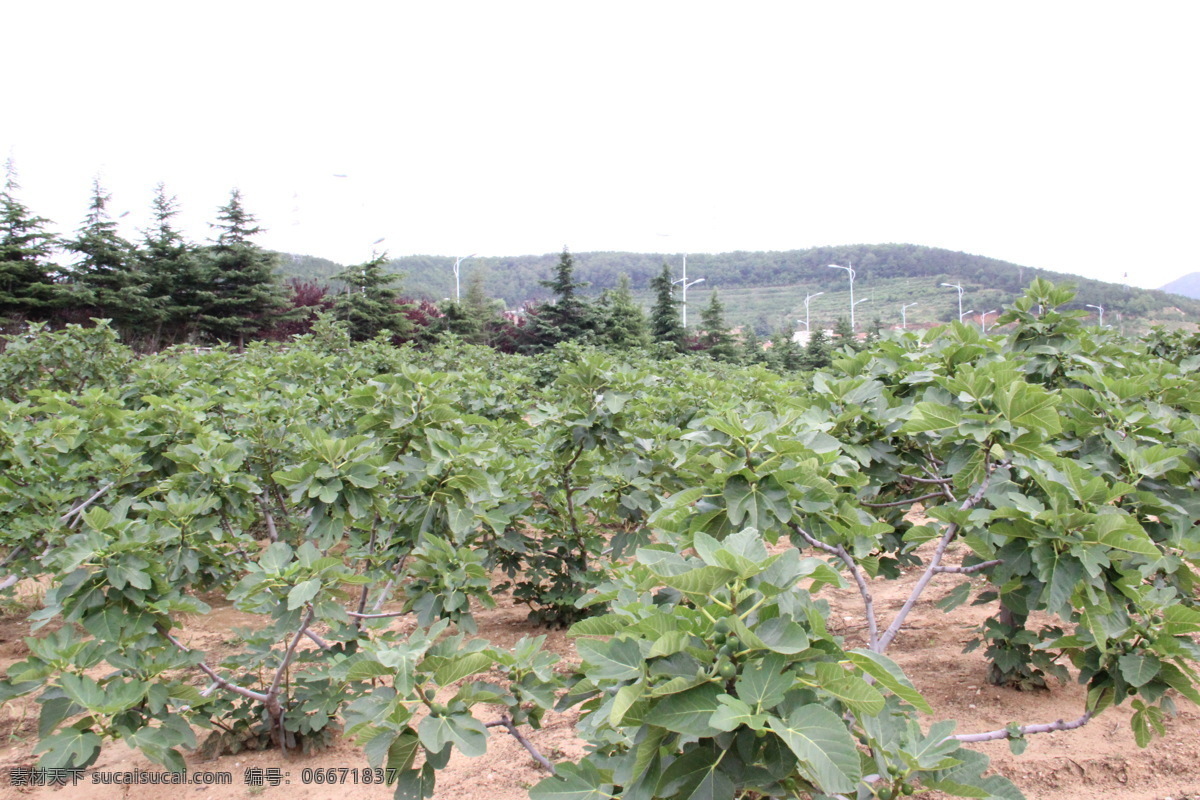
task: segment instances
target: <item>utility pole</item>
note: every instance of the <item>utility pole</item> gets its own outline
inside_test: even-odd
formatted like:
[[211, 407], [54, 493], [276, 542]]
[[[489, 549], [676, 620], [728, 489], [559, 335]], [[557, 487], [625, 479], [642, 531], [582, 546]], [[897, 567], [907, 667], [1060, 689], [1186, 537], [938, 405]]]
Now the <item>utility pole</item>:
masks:
[[807, 294], [804, 302], [806, 314], [805, 320], [806, 330], [807, 332], [811, 333], [809, 310], [809, 302], [814, 298], [823, 295], [825, 292], [819, 292], [815, 294]]
[[474, 257], [477, 254], [473, 253], [468, 255], [458, 257], [455, 262], [453, 269], [455, 279], [456, 297], [456, 303], [459, 303], [461, 298], [460, 293], [460, 265], [462, 261], [468, 258]]
[[963, 289], [961, 285], [942, 282], [940, 285], [944, 287], [955, 288], [958, 293], [958, 319], [960, 323], [962, 322], [964, 315], [962, 307]]
[[854, 285], [855, 272], [851, 266], [842, 266], [830, 264], [827, 268], [835, 268], [844, 270], [848, 273], [850, 288], [850, 325], [853, 332], [855, 328], [854, 310], [855, 306], [853, 289]]
[[687, 325], [687, 302], [686, 297], [688, 287], [706, 281], [703, 277], [690, 282], [687, 281], [686, 266], [686, 261], [687, 253], [683, 254], [683, 277], [672, 282], [682, 284], [682, 325], [686, 331]]

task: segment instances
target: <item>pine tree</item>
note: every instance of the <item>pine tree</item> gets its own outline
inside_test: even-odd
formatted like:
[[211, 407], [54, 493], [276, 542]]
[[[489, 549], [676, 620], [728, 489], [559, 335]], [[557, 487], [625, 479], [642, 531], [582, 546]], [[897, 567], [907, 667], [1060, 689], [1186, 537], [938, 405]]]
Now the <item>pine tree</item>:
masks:
[[674, 298], [674, 286], [669, 265], [664, 263], [662, 270], [651, 282], [651, 288], [655, 294], [655, 302], [650, 313], [650, 333], [653, 341], [669, 345], [677, 351], [684, 350], [685, 333], [680, 319], [679, 310], [680, 302]]
[[846, 317], [839, 317], [835, 326], [833, 333], [833, 345], [836, 347], [849, 346], [857, 350], [857, 337], [849, 321]]
[[626, 350], [646, 346], [649, 342], [646, 315], [633, 299], [629, 276], [625, 273], [620, 273], [617, 288], [603, 292], [599, 302], [600, 330], [598, 338], [601, 345], [619, 350]]
[[819, 328], [811, 332], [804, 353], [803, 368], [809, 370], [822, 369], [830, 365], [830, 344], [828, 336], [823, 329]]
[[191, 340], [196, 331], [200, 316], [215, 298], [209, 287], [208, 262], [200, 257], [196, 247], [174, 228], [172, 220], [179, 214], [177, 198], [167, 195], [164, 184], [158, 183], [152, 205], [153, 225], [143, 233], [144, 240], [138, 252], [143, 292], [148, 302], [146, 309], [147, 321], [155, 326], [147, 344], [152, 347]]
[[35, 215], [15, 197], [19, 187], [14, 162], [10, 158], [6, 163], [6, 176], [3, 190], [0, 194], [0, 320], [19, 318], [43, 320], [61, 304], [61, 294], [52, 277], [57, 268], [51, 263], [51, 253], [56, 242], [55, 236], [45, 230], [50, 221]]
[[384, 268], [388, 261], [386, 253], [377, 253], [365, 263], [348, 267], [332, 277], [346, 285], [346, 290], [334, 300], [334, 314], [337, 319], [348, 323], [353, 341], [363, 341], [374, 337], [386, 329], [401, 337], [410, 334], [412, 325], [404, 313], [404, 307], [397, 302], [399, 290], [389, 286], [401, 279], [398, 274], [385, 272]]
[[740, 356], [742, 362], [747, 365], [760, 364], [765, 364], [767, 360], [766, 354], [763, 349], [762, 345], [753, 326], [747, 326], [743, 335]]
[[772, 340], [772, 346], [768, 355], [768, 365], [777, 372], [792, 372], [802, 369], [804, 365], [803, 357], [805, 353], [794, 339], [794, 330], [785, 327], [778, 330]]
[[481, 320], [471, 314], [464, 303], [449, 300], [439, 305], [441, 316], [437, 321], [436, 334], [448, 333], [456, 336], [467, 342], [475, 344], [480, 343], [484, 334]]
[[875, 316], [868, 327], [866, 336], [864, 341], [864, 345], [868, 346], [880, 340], [882, 336], [883, 322], [879, 316]]
[[498, 311], [495, 301], [488, 297], [484, 289], [484, 277], [482, 269], [474, 269], [468, 279], [466, 292], [462, 302], [452, 304], [452, 310], [447, 308], [447, 327], [466, 341], [475, 344], [488, 344], [491, 330], [496, 326], [498, 319]]
[[136, 258], [133, 245], [119, 235], [117, 225], [106, 209], [112, 196], [105, 192], [98, 178], [93, 180], [93, 191], [88, 213], [75, 238], [65, 243], [66, 249], [79, 255], [80, 259], [71, 267], [71, 306], [87, 309], [92, 316], [109, 318], [119, 330], [128, 331], [130, 327], [145, 319], [148, 313], [148, 303], [136, 270]]
[[579, 282], [574, 279], [574, 261], [568, 248], [564, 247], [553, 279], [538, 282], [543, 286], [551, 289], [555, 297], [554, 301], [540, 304], [524, 331], [525, 341], [521, 349], [526, 352], [538, 352], [548, 349], [561, 342], [586, 339], [594, 333], [596, 325], [596, 316], [593, 308], [577, 294], [578, 290], [587, 286], [587, 282]]
[[484, 285], [484, 269], [474, 269], [467, 281], [467, 289], [463, 304], [469, 312], [485, 324], [504, 307], [500, 302], [500, 309], [497, 308], [497, 301], [487, 295]]
[[210, 288], [214, 295], [212, 303], [201, 314], [201, 329], [215, 339], [237, 343], [239, 350], [243, 347], [246, 336], [272, 326], [287, 308], [286, 293], [277, 272], [278, 256], [261, 248], [249, 240], [262, 231], [255, 217], [243, 209], [240, 191], [234, 188], [228, 204], [218, 210], [218, 222], [213, 225], [219, 232], [214, 245], [205, 249], [204, 254], [209, 262]]
[[703, 332], [699, 341], [702, 348], [714, 359], [733, 362], [739, 359], [736, 347], [723, 319], [724, 308], [718, 297], [717, 292], [713, 291], [710, 296], [710, 302], [701, 312], [701, 323]]

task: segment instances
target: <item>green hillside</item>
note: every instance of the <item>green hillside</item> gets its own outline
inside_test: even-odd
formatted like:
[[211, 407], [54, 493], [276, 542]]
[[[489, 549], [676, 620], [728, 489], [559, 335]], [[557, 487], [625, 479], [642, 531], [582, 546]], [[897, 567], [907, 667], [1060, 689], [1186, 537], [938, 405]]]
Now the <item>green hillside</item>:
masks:
[[[827, 268], [829, 264], [853, 265], [856, 271], [855, 301], [867, 299], [856, 307], [856, 320], [861, 328], [877, 317], [887, 326], [900, 325], [902, 304], [918, 303], [907, 311], [910, 325], [945, 322], [958, 316], [957, 291], [939, 286], [943, 282], [964, 286], [963, 311], [989, 312], [1016, 298], [1035, 276], [1078, 287], [1077, 306], [1098, 305], [1105, 307], [1105, 323], [1142, 328], [1150, 324], [1176, 324], [1200, 321], [1200, 301], [1162, 292], [1128, 287], [943, 249], [904, 244], [882, 244], [816, 248], [781, 252], [739, 252], [688, 255], [688, 279], [706, 278], [689, 291], [689, 321], [694, 324], [712, 289], [718, 290], [731, 325], [753, 325], [761, 334], [803, 319], [805, 294], [826, 293], [810, 302], [813, 326], [831, 327], [838, 317], [848, 315], [849, 296], [846, 272]], [[549, 297], [539, 281], [548, 278], [558, 258], [557, 253], [531, 256], [475, 258], [462, 262], [462, 284], [476, 270], [484, 270], [486, 291], [514, 308]], [[629, 274], [638, 299], [649, 306], [649, 281], [666, 260], [678, 272], [682, 262], [679, 255], [602, 252], [574, 253], [578, 277], [591, 283], [587, 291], [594, 295], [615, 286], [621, 272]], [[453, 257], [411, 256], [392, 260], [388, 268], [403, 274], [403, 293], [436, 301], [454, 294]], [[342, 267], [328, 260], [304, 256], [284, 256], [284, 273], [324, 283]]]

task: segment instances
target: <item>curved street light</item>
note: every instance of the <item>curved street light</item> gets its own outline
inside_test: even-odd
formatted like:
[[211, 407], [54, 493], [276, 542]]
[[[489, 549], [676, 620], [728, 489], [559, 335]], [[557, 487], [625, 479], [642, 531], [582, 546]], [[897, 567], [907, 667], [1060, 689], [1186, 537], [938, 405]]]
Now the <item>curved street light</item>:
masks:
[[805, 322], [806, 328], [806, 332], [811, 332], [809, 309], [809, 302], [814, 298], [823, 295], [825, 292], [819, 292], [814, 294], [807, 294], [804, 303], [806, 314]]
[[902, 317], [902, 329], [906, 329], [906, 308], [911, 307], [918, 305], [918, 303], [914, 302], [913, 303], [902, 305], [901, 309]]
[[683, 277], [672, 282], [674, 284], [682, 284], [682, 324], [685, 329], [687, 328], [687, 302], [686, 298], [688, 286], [689, 287], [705, 281], [705, 278], [701, 278], [688, 282], [686, 272], [686, 252], [683, 256], [683, 268], [682, 266]]
[[999, 310], [993, 310], [985, 312], [981, 315], [981, 326], [982, 332], [986, 334], [988, 329], [987, 320], [987, 316], [991, 314], [997, 314]]
[[854, 303], [852, 307], [852, 309], [858, 305], [871, 300], [873, 298], [862, 298]]
[[826, 267], [841, 269], [847, 271], [849, 277], [850, 287], [850, 324], [852, 331], [855, 330], [854, 309], [855, 305], [853, 294], [854, 278], [856, 273], [851, 266], [842, 266], [830, 264]]
[[958, 293], [958, 310], [959, 312], [958, 317], [960, 324], [964, 316], [962, 308], [963, 288], [961, 285], [942, 282], [940, 285], [944, 287], [955, 288]]
[[474, 257], [477, 253], [473, 253], [468, 255], [458, 257], [455, 262], [453, 269], [456, 287], [456, 303], [460, 303], [460, 265], [462, 261], [468, 258]]
[[1086, 304], [1086, 307], [1097, 309], [1099, 313], [1099, 326], [1102, 328], [1104, 324], [1103, 322], [1104, 310], [1103, 306], [1101, 305]]

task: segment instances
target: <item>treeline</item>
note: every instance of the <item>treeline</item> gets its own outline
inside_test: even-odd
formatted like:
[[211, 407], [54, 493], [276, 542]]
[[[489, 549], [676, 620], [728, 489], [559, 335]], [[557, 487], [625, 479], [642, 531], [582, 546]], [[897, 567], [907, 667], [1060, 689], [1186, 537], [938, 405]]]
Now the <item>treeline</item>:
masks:
[[252, 242], [261, 230], [254, 216], [244, 208], [240, 191], [232, 190], [228, 203], [217, 210], [213, 238], [203, 245], [188, 241], [174, 225], [180, 206], [160, 183], [152, 200], [152, 221], [136, 243], [122, 237], [108, 209], [110, 196], [96, 179], [86, 217], [72, 236], [61, 237], [49, 232], [50, 221], [35, 214], [19, 200], [16, 172], [9, 160], [0, 201], [0, 324], [10, 329], [32, 321], [56, 325], [96, 318], [109, 319], [127, 342], [146, 351], [181, 342], [220, 341], [242, 344], [247, 340], [281, 330], [298, 317], [295, 298], [301, 287], [285, 287], [278, 269], [279, 257]]
[[110, 194], [95, 180], [87, 215], [73, 236], [59, 237], [47, 230], [50, 223], [19, 201], [16, 174], [10, 160], [0, 201], [0, 327], [17, 332], [30, 322], [60, 326], [106, 318], [127, 344], [146, 352], [182, 343], [243, 345], [250, 339], [284, 339], [317, 331], [360, 341], [381, 337], [393, 344], [428, 345], [448, 335], [510, 353], [539, 353], [570, 340], [617, 350], [650, 349], [665, 356], [701, 350], [720, 360], [770, 364], [784, 371], [827, 364], [829, 347], [819, 334], [808, 358], [791, 340], [791, 331], [780, 331], [775, 348], [767, 348], [752, 334], [739, 345], [724, 322], [724, 309], [715, 291], [702, 312], [699, 331], [684, 330], [671, 269], [663, 263], [648, 281], [656, 299], [649, 315], [635, 301], [626, 275], [595, 297], [584, 294], [589, 284], [576, 278], [574, 257], [566, 248], [537, 282], [546, 298], [513, 312], [486, 291], [481, 270], [471, 272], [463, 299], [438, 303], [402, 296], [386, 254], [377, 254], [363, 264], [328, 270], [322, 283], [294, 279], [285, 285], [279, 268], [286, 257], [259, 247], [253, 239], [261, 230], [236, 188], [216, 215], [213, 238], [205, 245], [189, 241], [173, 224], [180, 205], [160, 183], [152, 200], [152, 223], [135, 243], [122, 237], [108, 209]]
[[49, 230], [52, 221], [39, 216], [19, 200], [16, 171], [9, 160], [0, 199], [0, 330], [17, 333], [31, 323], [56, 327], [98, 319], [108, 320], [125, 343], [145, 353], [178, 344], [234, 344], [240, 349], [250, 339], [285, 339], [310, 332], [321, 312], [341, 321], [354, 339], [369, 339], [388, 329], [398, 344], [414, 336], [435, 337], [448, 322], [444, 313], [428, 302], [404, 300], [392, 286], [399, 276], [383, 271], [386, 255], [377, 255], [366, 263], [341, 269], [331, 276], [346, 290], [334, 295], [326, 285], [294, 279], [286, 283], [280, 268], [282, 255], [261, 248], [254, 240], [262, 230], [237, 189], [216, 213], [211, 239], [203, 244], [188, 240], [175, 224], [180, 203], [159, 183], [151, 203], [151, 222], [136, 242], [124, 238], [109, 210], [110, 194], [94, 180], [88, 212], [73, 236], [58, 236]]
[[[700, 324], [695, 330], [683, 327], [674, 271], [666, 264], [648, 281], [653, 301], [648, 313], [635, 300], [628, 275], [620, 275], [615, 287], [603, 289], [595, 299], [584, 294], [589, 284], [578, 279], [575, 257], [565, 247], [551, 271], [551, 278], [538, 281], [549, 298], [539, 303], [527, 303], [519, 313], [507, 311], [503, 302], [486, 294], [480, 272], [471, 274], [463, 301], [445, 301], [436, 305], [423, 301], [396, 304], [396, 298], [380, 294], [387, 280], [382, 256], [369, 263], [370, 278], [357, 278], [347, 270], [333, 276], [347, 284], [347, 291], [335, 300], [333, 319], [343, 322], [348, 339], [361, 341], [386, 330], [389, 336], [423, 346], [447, 335], [510, 353], [533, 354], [545, 352], [564, 342], [575, 342], [615, 352], [641, 350], [665, 359], [687, 352], [701, 352], [721, 362], [762, 365], [782, 373], [827, 367], [836, 349], [867, 347], [882, 334], [879, 322], [869, 325], [864, 339], [859, 338], [846, 319], [840, 319], [831, 335], [816, 328], [802, 348], [790, 327], [779, 328], [768, 341], [761, 340], [751, 328], [737, 336], [726, 323], [724, 306], [715, 290], [700, 311]], [[351, 302], [376, 310], [350, 319], [341, 311]]]
[[[1071, 307], [1082, 309], [1090, 302], [1122, 315], [1151, 319], [1164, 309], [1178, 308], [1194, 319], [1200, 312], [1200, 303], [1171, 294], [1104, 282], [944, 249], [907, 244], [878, 244], [812, 248], [805, 250], [769, 252], [740, 251], [716, 254], [690, 254], [687, 259], [689, 275], [706, 278], [707, 285], [727, 289], [775, 286], [803, 286], [806, 291], [831, 293], [846, 290], [846, 273], [828, 269], [829, 264], [852, 265], [857, 272], [856, 286], [866, 293], [875, 283], [902, 279], [933, 281], [950, 280], [971, 293], [986, 290], [1002, 292], [1010, 303], [1036, 278], [1077, 286], [1078, 294]], [[550, 298], [541, 280], [555, 266], [555, 254], [499, 257], [472, 258], [462, 263], [463, 272], [483, 272], [484, 290], [513, 308]], [[586, 293], [593, 297], [616, 287], [623, 273], [637, 286], [647, 286], [667, 259], [678, 268], [680, 255], [610, 252], [575, 253], [579, 277], [590, 285]], [[453, 258], [421, 255], [392, 259], [386, 269], [406, 275], [406, 288], [414, 297], [436, 300], [454, 295]], [[327, 281], [341, 268], [332, 261], [308, 256], [285, 257], [284, 273], [309, 280]]]
[[[569, 341], [616, 351], [646, 350], [666, 359], [687, 352], [704, 352], [719, 361], [766, 365], [785, 372], [827, 366], [834, 345], [858, 343], [846, 322], [840, 325], [833, 341], [818, 330], [804, 349], [793, 341], [791, 330], [780, 330], [768, 346], [750, 331], [739, 341], [725, 323], [723, 306], [716, 291], [710, 294], [708, 303], [700, 312], [700, 327], [694, 331], [683, 328], [674, 272], [664, 263], [649, 283], [655, 301], [647, 314], [634, 299], [628, 275], [619, 277], [616, 287], [603, 290], [597, 299], [584, 296], [589, 284], [577, 279], [575, 258], [565, 247], [547, 279], [539, 281], [549, 298], [539, 303], [527, 303], [520, 313], [507, 311], [503, 302], [486, 294], [479, 271], [470, 275], [464, 299], [435, 304], [400, 300], [388, 289], [383, 257], [332, 276], [348, 287], [334, 302], [332, 319], [342, 323], [345, 336], [358, 341], [387, 332], [388, 337], [422, 345], [448, 335], [510, 353], [537, 354]], [[352, 303], [357, 314], [346, 314]]]
[[[48, 231], [51, 224], [19, 201], [17, 175], [10, 160], [0, 198], [0, 327], [11, 332], [32, 321], [59, 326], [108, 318], [127, 344], [146, 352], [181, 343], [243, 345], [248, 339], [285, 339], [310, 332], [322, 313], [342, 325], [346, 336], [359, 341], [385, 335], [395, 344], [427, 345], [447, 334], [507, 352], [537, 353], [564, 341], [579, 341], [615, 349], [654, 348], [661, 352], [704, 351], [721, 360], [766, 364], [781, 371], [818, 368], [827, 363], [830, 347], [857, 343], [846, 321], [814, 321], [814, 333], [804, 351], [792, 339], [788, 312], [760, 320], [736, 340], [716, 291], [710, 292], [697, 329], [686, 331], [680, 320], [675, 276], [661, 255], [622, 253], [571, 254], [475, 259], [464, 262], [465, 296], [459, 299], [454, 288], [453, 259], [423, 256], [394, 259], [378, 253], [365, 263], [344, 267], [326, 259], [268, 252], [253, 241], [261, 229], [236, 189], [216, 214], [212, 237], [205, 243], [190, 242], [174, 225], [180, 204], [160, 183], [151, 202], [151, 224], [135, 242], [122, 237], [109, 211], [110, 194], [95, 180], [88, 212], [73, 235], [62, 237]], [[854, 264], [859, 288], [879, 287], [893, 306], [904, 292], [926, 292], [920, 284], [950, 278], [966, 287], [1016, 295], [1036, 276], [1066, 277], [982, 257], [911, 245], [860, 245], [784, 252], [705, 254], [689, 256], [690, 273], [724, 289], [780, 284], [833, 294], [844, 290], [845, 273], [828, 264]], [[1111, 312], [1147, 318], [1166, 305], [1200, 315], [1200, 301], [1083, 279], [1088, 303], [1102, 304]], [[883, 323], [877, 315], [869, 329], [877, 333]], [[834, 327], [833, 343], [819, 328]], [[920, 278], [910, 288], [897, 278]], [[770, 347], [757, 337], [771, 335]]]

